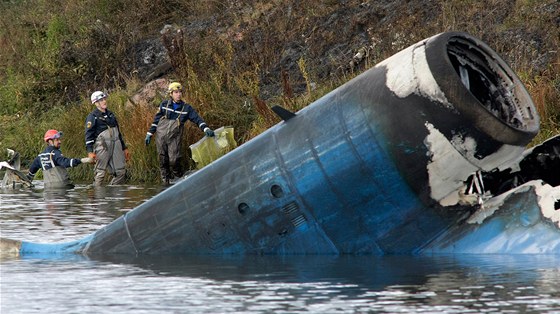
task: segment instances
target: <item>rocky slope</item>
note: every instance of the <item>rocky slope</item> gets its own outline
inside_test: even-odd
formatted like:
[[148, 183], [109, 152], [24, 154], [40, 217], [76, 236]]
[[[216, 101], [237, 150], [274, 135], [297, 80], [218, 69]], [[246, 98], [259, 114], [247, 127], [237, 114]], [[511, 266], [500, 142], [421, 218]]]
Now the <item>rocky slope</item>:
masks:
[[261, 86], [261, 97], [266, 100], [282, 93], [282, 71], [287, 74], [295, 92], [300, 93], [306, 90], [306, 74], [318, 82], [335, 79], [342, 79], [353, 73], [358, 73], [413, 43], [442, 31], [455, 30], [468, 32], [482, 39], [498, 52], [515, 70], [536, 73], [546, 72], [554, 62], [558, 62], [558, 35], [560, 27], [560, 1], [544, 1], [532, 6], [506, 1], [329, 1], [295, 1], [227, 1], [220, 10], [198, 15], [186, 15], [167, 28], [169, 36], [177, 37], [175, 30], [183, 30], [184, 51], [172, 51], [168, 57], [161, 36], [148, 39], [136, 45], [133, 66], [129, 71], [139, 74], [142, 79], [148, 81], [158, 76], [174, 74], [183, 64], [178, 53], [185, 53], [191, 60], [187, 61], [201, 72], [208, 61], [204, 57], [215, 58], [214, 54], [232, 54], [231, 67], [238, 72], [250, 71], [258, 67]]

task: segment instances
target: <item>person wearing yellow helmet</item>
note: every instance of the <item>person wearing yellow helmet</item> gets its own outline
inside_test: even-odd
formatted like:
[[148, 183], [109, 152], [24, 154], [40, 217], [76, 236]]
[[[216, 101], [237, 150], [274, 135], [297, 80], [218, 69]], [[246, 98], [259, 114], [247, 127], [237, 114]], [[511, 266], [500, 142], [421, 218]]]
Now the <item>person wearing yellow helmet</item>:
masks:
[[168, 89], [167, 91], [170, 96], [172, 96], [173, 91], [182, 91], [183, 89], [181, 83], [177, 82], [173, 82], [168, 85]]
[[87, 152], [89, 157], [96, 159], [96, 163], [94, 169], [94, 185], [101, 186], [108, 171], [113, 177], [109, 184], [114, 185], [124, 183], [126, 174], [125, 164], [130, 158], [128, 150], [126, 146], [116, 117], [114, 113], [107, 109], [107, 95], [101, 91], [97, 91], [91, 94], [91, 103], [97, 107], [86, 117], [85, 134], [85, 143]]
[[161, 179], [164, 184], [168, 184], [173, 177], [179, 178], [183, 176], [182, 161], [182, 151], [181, 147], [184, 125], [188, 120], [195, 124], [204, 132], [206, 136], [213, 137], [215, 132], [208, 126], [193, 107], [182, 100], [183, 88], [179, 82], [173, 82], [168, 85], [168, 93], [170, 98], [161, 102], [153, 121], [147, 133], [145, 140], [146, 145], [150, 144], [152, 136], [156, 133], [156, 144], [160, 167]]
[[44, 138], [43, 138], [47, 145], [47, 146], [34, 160], [26, 177], [31, 181], [32, 181], [37, 172], [42, 169], [43, 173], [45, 188], [71, 188], [74, 186], [69, 177], [66, 168], [75, 167], [83, 163], [94, 163], [94, 159], [89, 157], [77, 159], [64, 157], [60, 149], [62, 142], [62, 132], [52, 129], [45, 132]]

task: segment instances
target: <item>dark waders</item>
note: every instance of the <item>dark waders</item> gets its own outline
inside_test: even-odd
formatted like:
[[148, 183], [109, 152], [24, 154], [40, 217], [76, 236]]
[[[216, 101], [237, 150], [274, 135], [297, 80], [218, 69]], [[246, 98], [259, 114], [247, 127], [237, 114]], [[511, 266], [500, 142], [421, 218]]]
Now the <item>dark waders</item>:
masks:
[[156, 145], [159, 156], [159, 160], [162, 182], [167, 183], [174, 177], [180, 178], [183, 174], [181, 162], [182, 161], [181, 142], [184, 128], [184, 124], [181, 124], [178, 119], [171, 120], [164, 117], [159, 121], [156, 136]]

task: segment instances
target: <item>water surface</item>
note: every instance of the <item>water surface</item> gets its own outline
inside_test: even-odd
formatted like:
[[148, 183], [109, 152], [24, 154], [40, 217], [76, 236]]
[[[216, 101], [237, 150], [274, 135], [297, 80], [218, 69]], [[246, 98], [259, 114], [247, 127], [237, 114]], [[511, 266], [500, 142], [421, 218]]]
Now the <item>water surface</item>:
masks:
[[[466, 255], [444, 256], [168, 256], [137, 257], [132, 256], [32, 255], [0, 259], [0, 313], [295, 313], [479, 313], [483, 312], [500, 313], [524, 312], [545, 313], [560, 313], [560, 257], [553, 255]], [[160, 187], [124, 186], [97, 188], [82, 185], [68, 191], [44, 192], [39, 186], [35, 189], [0, 190], [0, 233], [1, 237], [37, 242], [64, 242], [81, 238], [97, 230], [162, 190]]]

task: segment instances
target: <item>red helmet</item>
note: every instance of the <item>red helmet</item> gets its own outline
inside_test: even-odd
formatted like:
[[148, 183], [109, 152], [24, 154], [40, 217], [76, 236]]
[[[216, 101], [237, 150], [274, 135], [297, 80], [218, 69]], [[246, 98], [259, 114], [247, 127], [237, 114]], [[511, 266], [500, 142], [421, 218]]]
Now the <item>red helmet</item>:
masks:
[[47, 131], [44, 136], [44, 141], [47, 142], [49, 141], [47, 140], [57, 139], [61, 137], [63, 135], [62, 132], [56, 131], [58, 130], [51, 129]]

